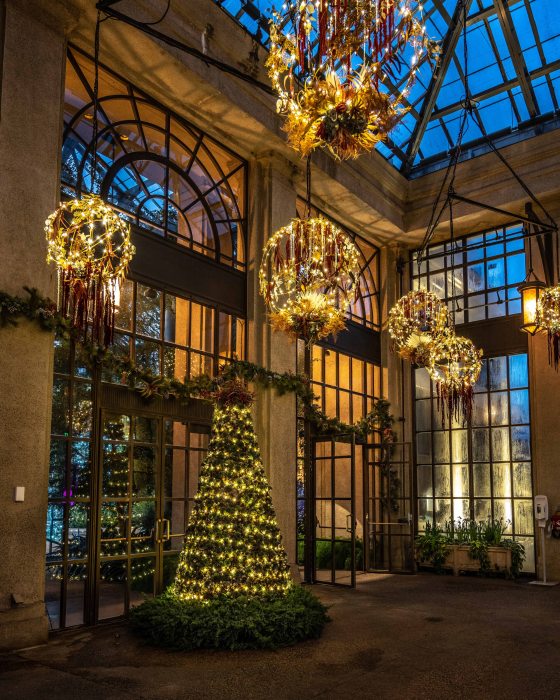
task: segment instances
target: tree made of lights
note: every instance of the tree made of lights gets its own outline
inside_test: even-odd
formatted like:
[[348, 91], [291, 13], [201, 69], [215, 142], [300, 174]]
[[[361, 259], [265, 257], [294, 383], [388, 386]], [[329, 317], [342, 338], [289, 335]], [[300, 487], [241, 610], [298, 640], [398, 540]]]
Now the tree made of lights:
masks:
[[230, 599], [240, 597], [261, 598], [281, 596], [289, 592], [292, 586], [287, 559], [273, 508], [269, 485], [263, 466], [253, 425], [250, 406], [253, 396], [238, 382], [232, 382], [222, 386], [215, 396], [216, 404], [209, 450], [201, 469], [198, 492], [186, 532], [185, 545], [180, 557], [173, 589], [174, 595], [182, 600], [207, 601], [223, 598]]

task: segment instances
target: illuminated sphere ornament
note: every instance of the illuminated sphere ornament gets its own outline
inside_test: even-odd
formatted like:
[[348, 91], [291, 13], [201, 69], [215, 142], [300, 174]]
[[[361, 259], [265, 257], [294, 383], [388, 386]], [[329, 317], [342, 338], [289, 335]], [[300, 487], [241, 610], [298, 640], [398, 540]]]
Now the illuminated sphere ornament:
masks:
[[469, 419], [472, 413], [473, 397], [473, 388], [479, 378], [482, 366], [482, 351], [476, 348], [472, 341], [464, 337], [455, 335], [453, 330], [449, 329], [432, 341], [430, 360], [427, 368], [432, 380], [436, 385], [438, 400], [444, 419], [448, 418], [451, 423], [453, 419], [464, 422]]
[[336, 333], [345, 328], [344, 308], [356, 293], [359, 277], [359, 252], [351, 238], [337, 226], [323, 217], [304, 219], [294, 218], [291, 223], [278, 231], [266, 242], [259, 274], [259, 287], [268, 309], [271, 323], [276, 330], [281, 330], [295, 337], [301, 337], [309, 343]]
[[[427, 37], [419, 2], [411, 0], [287, 0], [281, 11], [274, 14], [270, 22], [270, 47], [267, 66], [273, 87], [278, 95], [277, 112], [286, 117], [285, 126], [291, 145], [304, 157], [319, 147], [325, 147], [338, 159], [355, 158], [385, 138], [406, 111], [404, 104], [423, 58], [433, 59], [439, 52], [439, 46]], [[398, 89], [389, 90], [388, 82], [398, 83]], [[407, 70], [407, 78], [401, 80], [402, 68]]]
[[112, 342], [113, 337], [115, 298], [119, 284], [125, 276], [135, 250], [131, 242], [129, 225], [97, 195], [85, 195], [82, 199], [63, 202], [56, 211], [46, 219], [45, 228], [48, 245], [47, 262], [54, 262], [58, 268], [59, 282], [59, 302], [61, 314], [71, 319], [72, 326], [86, 339], [90, 336], [92, 341], [104, 347]]
[[548, 287], [541, 291], [537, 304], [536, 309], [535, 325], [538, 331], [546, 332], [548, 335], [549, 357], [549, 363], [554, 365], [557, 371], [560, 357], [560, 284], [553, 287]]
[[410, 292], [401, 298], [389, 312], [388, 323], [388, 329], [394, 350], [402, 357], [418, 365], [423, 366], [429, 364], [432, 343], [434, 339], [440, 336], [448, 326], [448, 309], [444, 302], [435, 294], [425, 289], [418, 289]]

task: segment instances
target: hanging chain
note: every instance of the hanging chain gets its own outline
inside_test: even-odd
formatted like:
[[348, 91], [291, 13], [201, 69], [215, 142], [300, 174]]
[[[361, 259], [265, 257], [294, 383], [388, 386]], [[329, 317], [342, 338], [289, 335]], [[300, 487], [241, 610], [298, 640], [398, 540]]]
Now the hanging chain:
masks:
[[306, 170], [306, 218], [311, 218], [311, 154], [307, 155]]
[[95, 181], [97, 172], [98, 154], [98, 133], [99, 129], [98, 118], [99, 80], [99, 67], [100, 35], [101, 13], [98, 9], [95, 31], [94, 48], [94, 74], [93, 97], [93, 149], [91, 179], [91, 191], [94, 192], [95, 188]]

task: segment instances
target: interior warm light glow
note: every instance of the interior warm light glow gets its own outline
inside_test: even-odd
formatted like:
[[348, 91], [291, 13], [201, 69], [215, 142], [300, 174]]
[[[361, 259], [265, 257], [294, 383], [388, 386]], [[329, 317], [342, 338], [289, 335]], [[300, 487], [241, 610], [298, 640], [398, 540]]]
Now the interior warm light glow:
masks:
[[530, 334], [534, 335], [542, 330], [537, 322], [537, 308], [539, 299], [545, 285], [538, 280], [529, 280], [517, 287], [521, 295], [522, 303], [522, 310], [523, 322], [521, 330]]

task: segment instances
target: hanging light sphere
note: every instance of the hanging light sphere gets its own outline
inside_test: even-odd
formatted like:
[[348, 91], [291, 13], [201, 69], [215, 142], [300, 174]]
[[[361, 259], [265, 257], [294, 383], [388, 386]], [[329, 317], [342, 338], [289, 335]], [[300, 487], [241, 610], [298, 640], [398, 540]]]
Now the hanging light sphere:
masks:
[[393, 348], [399, 355], [415, 364], [423, 366], [428, 364], [430, 357], [433, 340], [443, 333], [449, 322], [448, 308], [436, 294], [422, 288], [411, 292], [401, 298], [393, 307], [389, 313], [388, 322], [388, 329], [392, 342]]
[[435, 338], [432, 344], [430, 358], [427, 368], [431, 378], [436, 385], [439, 403], [445, 418], [460, 420], [464, 421], [469, 419], [472, 413], [473, 393], [473, 388], [479, 378], [482, 366], [482, 350], [477, 349], [470, 339], [456, 335], [451, 329], [447, 329], [444, 333]]
[[560, 358], [560, 284], [555, 286], [541, 289], [537, 299], [534, 323], [536, 331], [531, 334], [533, 335], [537, 332], [545, 332], [548, 334], [549, 356], [549, 364], [553, 363], [557, 370]]
[[[423, 24], [421, 4], [415, 0], [322, 0], [315, 1], [287, 0], [281, 12], [275, 13], [270, 22], [270, 46], [267, 66], [274, 90], [278, 95], [277, 112], [283, 115], [290, 144], [304, 157], [318, 147], [326, 147], [338, 159], [355, 158], [385, 138], [406, 110], [403, 105], [410, 91], [422, 59], [426, 56], [431, 60], [439, 55], [439, 46], [428, 38]], [[382, 85], [389, 80], [400, 85], [392, 92]], [[404, 65], [409, 72], [405, 80], [398, 80]]]
[[268, 241], [264, 249], [259, 275], [259, 287], [270, 314], [270, 322], [276, 329], [286, 332], [295, 337], [302, 337], [308, 341], [324, 338], [345, 328], [344, 306], [355, 294], [359, 278], [359, 252], [351, 238], [333, 223], [321, 217], [304, 219], [294, 218], [291, 223], [277, 231]]
[[71, 319], [73, 327], [86, 336], [91, 335], [92, 341], [104, 345], [111, 343], [114, 321], [114, 297], [120, 281], [124, 278], [135, 250], [131, 242], [129, 225], [97, 195], [86, 195], [80, 199], [61, 203], [58, 209], [48, 217], [45, 223], [45, 231], [48, 244], [47, 262], [54, 262], [58, 269], [59, 277], [59, 301], [61, 313]]

